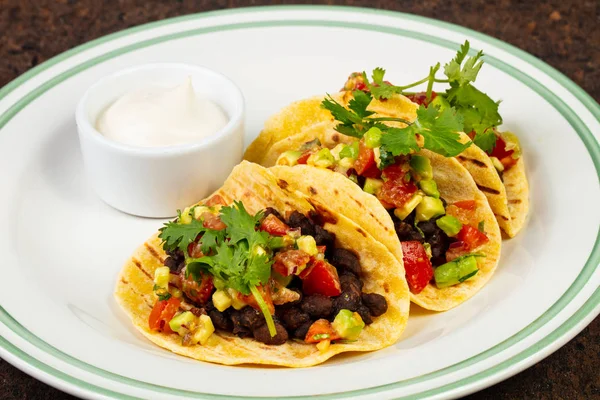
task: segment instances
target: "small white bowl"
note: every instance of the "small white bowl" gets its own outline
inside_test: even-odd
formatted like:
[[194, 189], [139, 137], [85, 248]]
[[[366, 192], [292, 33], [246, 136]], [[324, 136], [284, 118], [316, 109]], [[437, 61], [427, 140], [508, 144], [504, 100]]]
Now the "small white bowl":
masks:
[[[156, 63], [129, 68], [103, 78], [88, 89], [76, 108], [76, 120], [85, 169], [89, 181], [101, 199], [113, 207], [126, 213], [147, 217], [173, 217], [177, 211], [204, 198], [219, 187], [242, 157], [244, 130], [244, 99], [240, 90], [231, 80], [216, 72], [200, 66], [172, 63]], [[229, 118], [227, 125], [215, 135], [195, 142], [165, 147], [141, 147], [122, 144], [105, 137], [95, 127], [97, 119], [106, 108], [124, 94], [151, 85], [174, 87], [182, 83], [190, 76], [196, 93], [200, 96], [210, 99], [221, 107]]]

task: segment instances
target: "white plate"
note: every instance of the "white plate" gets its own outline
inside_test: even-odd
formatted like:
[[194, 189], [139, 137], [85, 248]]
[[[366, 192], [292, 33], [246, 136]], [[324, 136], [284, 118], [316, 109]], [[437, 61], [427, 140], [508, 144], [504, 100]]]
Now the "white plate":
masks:
[[[410, 15], [351, 8], [303, 7], [277, 7], [208, 13], [154, 23], [114, 34], [71, 50], [38, 67], [6, 86], [0, 94], [0, 188], [0, 247], [3, 287], [0, 291], [0, 344], [2, 357], [33, 376], [70, 393], [92, 398], [156, 398], [253, 396], [268, 397], [327, 395], [331, 398], [452, 397], [478, 390], [515, 374], [556, 350], [589, 323], [600, 311], [600, 283], [598, 234], [600, 223], [599, 149], [600, 107], [571, 81], [542, 62], [504, 43], [463, 28]], [[400, 343], [375, 353], [339, 357], [318, 367], [303, 369], [228, 367], [193, 361], [155, 347], [134, 331], [111, 297], [117, 271], [133, 250], [161, 225], [161, 221], [132, 217], [113, 210], [97, 198], [84, 180], [74, 121], [74, 107], [85, 89], [102, 76], [128, 66], [151, 62], [184, 62], [204, 65], [227, 74], [242, 88], [248, 104], [247, 143], [258, 133], [265, 119], [290, 101], [340, 88], [348, 72], [385, 66], [392, 82], [409, 82], [421, 78], [431, 64], [451, 58], [459, 44], [466, 39], [489, 55], [476, 86], [502, 100], [501, 110], [507, 128], [521, 136], [531, 185], [531, 217], [527, 227], [517, 238], [503, 243], [503, 257], [495, 277], [479, 294], [456, 309], [442, 314], [414, 313]]]

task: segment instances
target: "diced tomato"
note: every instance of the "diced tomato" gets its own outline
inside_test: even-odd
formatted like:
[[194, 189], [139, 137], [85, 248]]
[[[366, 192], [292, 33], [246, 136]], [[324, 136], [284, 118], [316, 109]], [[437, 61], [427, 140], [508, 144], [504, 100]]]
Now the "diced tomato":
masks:
[[448, 249], [446, 253], [446, 261], [449, 262], [459, 257], [468, 253], [469, 253], [469, 249], [465, 242], [459, 241], [458, 241], [450, 244]]
[[314, 322], [309, 328], [305, 338], [305, 343], [317, 343], [321, 341], [328, 340], [336, 340], [341, 338], [337, 332], [333, 328], [331, 324], [328, 320], [324, 319], [319, 319]]
[[204, 256], [203, 252], [201, 251], [201, 247], [199, 243], [199, 238], [198, 238], [193, 242], [191, 242], [188, 246], [187, 250], [190, 257], [195, 258], [199, 258]]
[[205, 212], [201, 214], [201, 218], [203, 222], [203, 226], [206, 228], [216, 230], [222, 230], [226, 228], [226, 226], [221, 220], [219, 216], [214, 214], [210, 212]]
[[317, 246], [317, 248], [318, 252], [324, 254], [326, 250], [326, 246]]
[[423, 245], [417, 241], [404, 241], [406, 242], [401, 242], [403, 254], [403, 258], [407, 282], [412, 293], [417, 294], [421, 292], [427, 285], [433, 277], [434, 271]]
[[295, 274], [304, 269], [311, 259], [311, 256], [302, 250], [287, 250], [276, 254], [274, 258], [273, 269], [280, 274], [284, 276], [287, 276]]
[[[270, 289], [268, 285], [266, 286], [259, 285], [257, 288], [266, 304], [267, 304], [269, 310], [272, 315], [275, 311]], [[260, 308], [253, 294], [245, 295], [238, 293], [238, 298], [244, 303], [250, 306], [255, 309], [260, 311]]]
[[496, 142], [494, 147], [490, 153], [488, 154], [491, 156], [498, 158], [499, 160], [505, 158], [503, 157], [511, 156], [514, 152], [514, 150], [506, 150], [506, 143], [502, 138], [501, 136], [497, 135], [496, 136]]
[[218, 205], [226, 205], [226, 203], [222, 196], [218, 195], [214, 195], [206, 201], [205, 205], [210, 207]]
[[186, 277], [185, 275], [186, 270], [184, 269], [180, 272], [181, 285], [181, 289], [191, 301], [201, 304], [205, 304], [209, 300], [214, 288], [213, 279], [212, 275], [205, 273], [201, 273], [200, 280], [196, 281], [191, 273]]
[[517, 163], [518, 159], [516, 159], [511, 156], [507, 156], [499, 160], [502, 164], [505, 170], [508, 169], [513, 166]]
[[284, 236], [290, 229], [290, 227], [273, 214], [270, 214], [262, 220], [260, 227], [260, 230], [268, 233], [275, 236]]
[[388, 179], [383, 184], [380, 190], [377, 194], [377, 198], [383, 203], [390, 204], [397, 208], [404, 206], [405, 203], [412, 198], [417, 191], [417, 188], [412, 181], [406, 182], [402, 179]]
[[452, 216], [456, 218], [464, 225], [469, 225], [478, 223], [479, 222], [474, 220], [476, 214], [471, 210], [466, 208], [458, 207], [455, 202], [454, 204], [449, 204], [446, 208], [446, 214]]
[[385, 179], [394, 180], [403, 180], [409, 170], [408, 164], [399, 162], [394, 164], [387, 167], [382, 171], [382, 175]]
[[354, 168], [359, 175], [370, 178], [377, 178], [381, 176], [381, 172], [377, 166], [375, 160], [374, 151], [370, 148], [365, 145], [362, 139], [359, 143], [359, 151], [358, 156], [354, 163]]
[[413, 102], [423, 106], [427, 107], [431, 101], [432, 101], [437, 97], [437, 93], [433, 90], [431, 94], [431, 98], [428, 102], [426, 92], [421, 92], [405, 96]]
[[464, 224], [462, 228], [456, 236], [457, 240], [464, 242], [469, 249], [474, 249], [490, 241], [486, 234], [480, 231], [476, 228], [472, 226]]
[[312, 152], [310, 151], [306, 151], [298, 158], [297, 163], [300, 164], [306, 164], [309, 157], [311, 156]]
[[172, 297], [167, 300], [157, 300], [149, 316], [149, 328], [152, 330], [156, 330], [168, 333], [172, 333], [168, 323], [178, 311], [181, 302], [177, 297]]
[[453, 203], [452, 204], [460, 208], [467, 210], [471, 210], [471, 211], [476, 209], [476, 204], [475, 200], [463, 200], [465, 201], [460, 201]]
[[303, 293], [307, 295], [316, 294], [320, 294], [331, 297], [332, 296], [337, 296], [341, 294], [341, 287], [339, 277], [334, 266], [323, 260], [316, 259], [299, 275], [303, 282]]

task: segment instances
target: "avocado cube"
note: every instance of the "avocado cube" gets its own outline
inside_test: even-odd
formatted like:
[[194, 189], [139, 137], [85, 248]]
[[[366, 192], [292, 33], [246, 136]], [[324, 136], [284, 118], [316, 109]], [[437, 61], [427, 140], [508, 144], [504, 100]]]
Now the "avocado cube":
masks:
[[366, 178], [365, 183], [363, 189], [366, 192], [370, 194], [376, 195], [379, 191], [381, 188], [383, 184], [383, 180], [374, 178]]
[[394, 210], [394, 215], [401, 220], [404, 220], [420, 203], [423, 199], [423, 196], [419, 195], [420, 194], [415, 194], [410, 200], [401, 207]]
[[301, 236], [297, 239], [296, 244], [299, 250], [301, 250], [312, 256], [316, 256], [318, 253], [318, 251], [315, 239], [311, 236]]
[[170, 276], [170, 271], [169, 267], [163, 266], [165, 267], [159, 267], [155, 270], [154, 275], [154, 283], [158, 288], [167, 289], [168, 287]]
[[446, 215], [436, 220], [436, 225], [445, 232], [448, 236], [453, 237], [459, 233], [462, 228], [462, 224], [458, 219], [450, 215]]
[[332, 326], [337, 333], [344, 339], [351, 340], [356, 340], [359, 336], [363, 329], [365, 324], [359, 314], [346, 309], [342, 309], [336, 316], [332, 324]]
[[444, 264], [437, 267], [434, 272], [434, 279], [438, 288], [442, 288], [452, 286], [471, 278], [479, 271], [476, 259], [474, 256], [466, 256]]
[[381, 144], [381, 137], [382, 133], [380, 129], [376, 127], [372, 127], [366, 132], [364, 136], [365, 144], [368, 147], [372, 149], [379, 147]]
[[169, 322], [169, 327], [175, 332], [179, 332], [183, 326], [189, 326], [194, 322], [196, 318], [193, 313], [189, 311], [184, 312], [179, 314], [172, 318]]
[[224, 311], [232, 305], [232, 300], [228, 293], [226, 291], [222, 290], [217, 290], [213, 293], [212, 298], [212, 300], [215, 307], [218, 311], [222, 312]]
[[307, 160], [307, 164], [315, 166], [321, 168], [328, 168], [334, 165], [335, 159], [328, 148], [323, 148], [316, 153], [311, 155]]
[[352, 144], [344, 146], [339, 153], [340, 159], [349, 158], [353, 160], [354, 160], [358, 157], [359, 147], [359, 142], [353, 142]]
[[298, 160], [301, 156], [303, 152], [297, 151], [286, 151], [279, 156], [276, 162], [277, 165], [292, 166], [296, 165]]
[[427, 195], [435, 198], [439, 198], [440, 196], [439, 190], [438, 190], [436, 182], [434, 180], [428, 179], [430, 180], [422, 180], [418, 183], [421, 189]]
[[412, 155], [410, 161], [410, 166], [419, 176], [423, 180], [431, 180], [433, 177], [432, 169], [430, 161], [427, 157], [418, 155]]
[[425, 196], [420, 203], [416, 207], [416, 222], [426, 221], [432, 218], [445, 214], [444, 206], [441, 200], [429, 196]]
[[192, 343], [199, 343], [204, 346], [208, 341], [210, 337], [215, 331], [214, 325], [211, 319], [208, 315], [201, 315], [199, 319], [199, 327], [193, 336]]

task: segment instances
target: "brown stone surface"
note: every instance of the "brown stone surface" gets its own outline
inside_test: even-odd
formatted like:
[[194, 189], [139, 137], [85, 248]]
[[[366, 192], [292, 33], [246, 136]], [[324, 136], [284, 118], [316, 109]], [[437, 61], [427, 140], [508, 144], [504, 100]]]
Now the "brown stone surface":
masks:
[[[143, 23], [195, 12], [252, 5], [306, 3], [339, 4], [387, 9], [417, 14], [459, 24], [504, 40], [542, 59], [564, 73], [585, 89], [591, 96], [600, 102], [600, 3], [596, 0], [563, 1], [559, 0], [545, 1], [511, 0], [483, 1], [412, 0], [396, 1], [386, 0], [372, 1], [362, 0], [305, 2], [220, 0], [215, 1], [199, 0], [160, 1], [142, 0], [135, 1], [67, 0], [0, 0], [0, 87], [29, 69], [58, 54], [75, 46], [104, 35]], [[600, 399], [600, 319], [597, 318], [591, 325], [556, 353], [525, 371], [503, 382], [468, 397], [472, 400], [479, 399]], [[69, 399], [73, 398], [41, 383], [0, 360], [0, 399]]]

